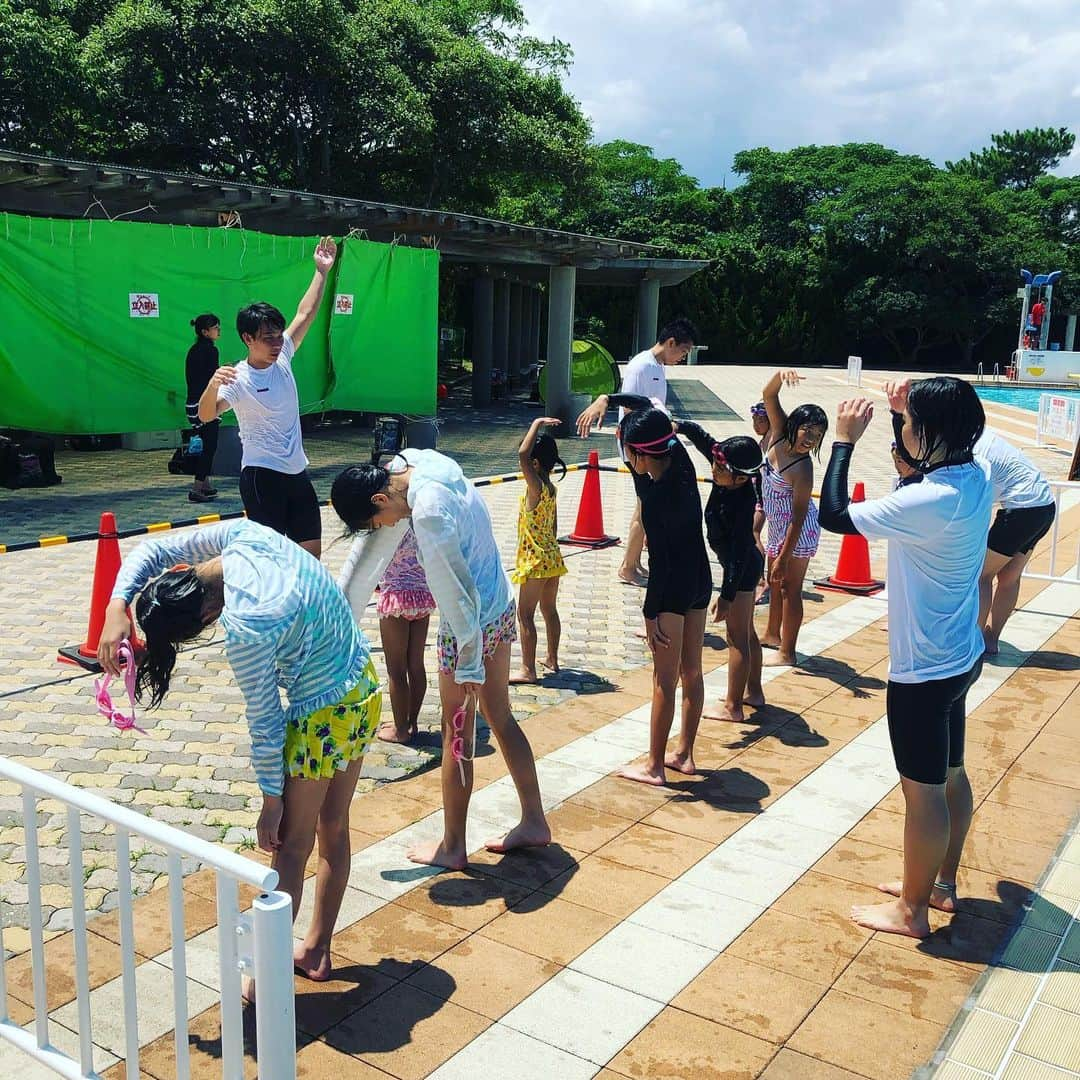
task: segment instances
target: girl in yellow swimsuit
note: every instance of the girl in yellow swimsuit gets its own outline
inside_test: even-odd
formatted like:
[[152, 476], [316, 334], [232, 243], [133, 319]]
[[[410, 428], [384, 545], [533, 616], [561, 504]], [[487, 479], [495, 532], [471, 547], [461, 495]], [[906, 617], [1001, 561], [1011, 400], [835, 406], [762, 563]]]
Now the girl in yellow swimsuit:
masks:
[[509, 680], [511, 684], [532, 684], [538, 681], [536, 666], [537, 633], [535, 613], [538, 604], [544, 620], [547, 642], [547, 655], [543, 666], [552, 672], [559, 671], [558, 654], [561, 626], [557, 605], [559, 578], [567, 572], [558, 544], [556, 494], [550, 476], [555, 466], [560, 466], [564, 477], [567, 468], [560, 458], [555, 440], [540, 429], [560, 423], [557, 418], [541, 417], [534, 421], [519, 447], [519, 462], [527, 485], [521, 496], [518, 523], [518, 543], [516, 565], [510, 579], [519, 586], [518, 616], [522, 663], [520, 671]]

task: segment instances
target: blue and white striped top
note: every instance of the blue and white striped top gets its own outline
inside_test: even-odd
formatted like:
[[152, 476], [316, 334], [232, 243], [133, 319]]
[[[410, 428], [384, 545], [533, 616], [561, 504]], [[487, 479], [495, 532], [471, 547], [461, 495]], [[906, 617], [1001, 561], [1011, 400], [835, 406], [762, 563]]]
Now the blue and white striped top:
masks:
[[[267, 795], [281, 795], [284, 784], [284, 742], [287, 722], [338, 702], [360, 680], [369, 658], [369, 644], [355, 621], [346, 598], [325, 567], [307, 551], [267, 527], [243, 519], [149, 540], [139, 545], [123, 563], [112, 594], [129, 603], [150, 580], [178, 563], [196, 564], [221, 555], [224, 581], [224, 609], [221, 616], [226, 654], [244, 696], [252, 747], [252, 761], [260, 788]], [[279, 687], [285, 689], [289, 704], [283, 708]]]

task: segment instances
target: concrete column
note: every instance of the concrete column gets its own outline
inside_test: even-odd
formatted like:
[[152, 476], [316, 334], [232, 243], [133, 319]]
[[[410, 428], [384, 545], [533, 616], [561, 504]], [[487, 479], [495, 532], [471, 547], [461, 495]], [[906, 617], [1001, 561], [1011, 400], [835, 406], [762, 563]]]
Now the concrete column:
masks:
[[493, 342], [493, 366], [507, 373], [508, 369], [507, 361], [509, 330], [509, 283], [505, 280], [495, 280]]
[[540, 346], [542, 322], [542, 307], [543, 297], [540, 288], [535, 287], [532, 291], [532, 299], [531, 340], [529, 344], [529, 363], [533, 365], [539, 364], [540, 356]]
[[1069, 352], [1074, 350], [1078, 317], [1076, 313], [1072, 313], [1067, 316], [1067, 321], [1064, 341], [1063, 346], [1064, 351]]
[[511, 385], [516, 386], [520, 383], [520, 377], [523, 364], [523, 347], [522, 335], [523, 313], [523, 286], [518, 283], [511, 283], [509, 290], [508, 362], [507, 369]]
[[547, 331], [547, 346], [546, 407], [549, 415], [558, 417], [568, 424], [576, 417], [576, 411], [571, 392], [571, 372], [576, 270], [575, 266], [552, 266], [550, 270]]
[[472, 402], [475, 407], [485, 407], [491, 403], [491, 377], [493, 348], [494, 282], [490, 276], [482, 275], [474, 279], [473, 290], [472, 363]]
[[522, 381], [525, 384], [529, 376], [527, 374], [533, 362], [531, 356], [533, 305], [532, 301], [533, 287], [525, 284], [522, 289], [520, 344], [519, 352]]
[[660, 283], [658, 279], [645, 277], [639, 282], [637, 302], [637, 333], [635, 347], [637, 353], [653, 346], [657, 340]]

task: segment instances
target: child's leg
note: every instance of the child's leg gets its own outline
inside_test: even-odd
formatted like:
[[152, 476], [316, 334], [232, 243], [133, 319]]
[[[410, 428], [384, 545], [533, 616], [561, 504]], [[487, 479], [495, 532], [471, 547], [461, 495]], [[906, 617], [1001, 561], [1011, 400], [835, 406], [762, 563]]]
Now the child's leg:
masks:
[[650, 748], [645, 764], [632, 764], [618, 771], [618, 775], [632, 780], [662, 787], [666, 779], [664, 768], [666, 749], [674, 714], [676, 688], [678, 684], [682, 657], [684, 616], [665, 612], [660, 614], [657, 620], [663, 632], [669, 638], [669, 646], [663, 647], [658, 645], [653, 652], [654, 663], [652, 705], [650, 720]]
[[502, 642], [485, 662], [485, 681], [480, 691], [480, 703], [483, 714], [496, 738], [518, 795], [522, 814], [520, 822], [503, 837], [486, 843], [485, 848], [495, 852], [505, 852], [516, 848], [542, 846], [549, 844], [551, 837], [541, 799], [534, 756], [526, 735], [513, 716], [507, 690], [511, 649], [509, 642]]
[[520, 671], [508, 680], [512, 684], [529, 684], [537, 682], [536, 661], [537, 633], [535, 622], [535, 612], [543, 591], [544, 579], [528, 579], [520, 585], [517, 612], [522, 663]]
[[796, 646], [804, 615], [802, 589], [808, 566], [809, 559], [792, 556], [789, 562], [783, 589], [783, 620], [780, 646], [777, 656], [773, 658], [775, 663], [793, 665], [797, 663]]
[[772, 569], [775, 558], [771, 556], [767, 559], [766, 579], [770, 584], [767, 628], [761, 639], [761, 643], [764, 647], [778, 649], [781, 645], [781, 632], [783, 612], [783, 589], [774, 587], [771, 582]]
[[[744, 698], [751, 671], [751, 645], [750, 636], [753, 632], [754, 591], [743, 591], [737, 593], [728, 610], [726, 625], [728, 652], [727, 693], [724, 705], [711, 707], [704, 714], [706, 718], [741, 723], [745, 718], [743, 708]], [[758, 659], [758, 686], [760, 690], [760, 645], [757, 645]], [[756, 633], [753, 639], [757, 644]]]
[[763, 660], [761, 643], [757, 634], [754, 619], [754, 607], [752, 603], [747, 622], [748, 651], [749, 665], [744, 703], [757, 707], [765, 706], [765, 699], [762, 684], [762, 672]]
[[424, 659], [430, 616], [425, 617], [408, 622], [409, 632], [408, 645], [409, 729], [412, 736], [417, 732], [418, 719], [427, 689], [427, 676]]
[[386, 742], [407, 743], [415, 733], [415, 729], [410, 723], [409, 664], [408, 660], [410, 629], [408, 621], [397, 617], [380, 618], [380, 629], [393, 721], [381, 724], [376, 736]]
[[294, 962], [302, 972], [315, 981], [328, 980], [331, 971], [330, 948], [331, 940], [350, 872], [351, 849], [349, 825], [349, 811], [362, 765], [362, 758], [357, 758], [331, 778], [318, 818], [317, 830], [319, 860], [316, 873], [314, 906], [311, 924], [302, 943], [294, 952]]
[[[408, 851], [408, 858], [414, 862], [460, 870], [467, 866], [465, 833], [468, 806], [473, 784], [473, 766], [471, 761], [462, 761], [465, 781], [463, 786], [458, 764], [453, 760], [452, 741], [455, 735], [452, 720], [455, 710], [465, 702], [465, 690], [454, 681], [453, 673], [439, 672], [439, 688], [442, 716], [442, 730], [443, 750], [441, 765], [441, 774], [444, 815], [444, 834], [441, 841], [419, 845]], [[472, 728], [476, 717], [468, 716], [461, 734], [467, 754], [472, 746]]]
[[557, 599], [560, 577], [543, 579], [540, 600], [540, 608], [544, 619], [547, 645], [547, 655], [543, 666], [554, 672], [559, 672], [559, 648], [561, 637], [561, 622], [557, 607]]
[[693, 775], [696, 771], [693, 755], [693, 750], [704, 704], [704, 688], [701, 661], [707, 609], [694, 609], [687, 612], [684, 618], [681, 657], [682, 721], [676, 750], [665, 757], [665, 766], [688, 775]]

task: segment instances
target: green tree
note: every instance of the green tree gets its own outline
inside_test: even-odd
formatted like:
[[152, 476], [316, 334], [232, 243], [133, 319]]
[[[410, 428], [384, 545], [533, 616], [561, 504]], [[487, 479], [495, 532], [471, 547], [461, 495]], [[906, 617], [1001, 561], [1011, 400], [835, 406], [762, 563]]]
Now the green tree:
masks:
[[1071, 153], [1075, 144], [1075, 136], [1065, 127], [1055, 128], [1035, 128], [991, 135], [991, 147], [970, 154], [966, 159], [956, 162], [946, 162], [946, 168], [951, 171], [989, 181], [995, 186], [1023, 190], [1032, 186], [1036, 180], [1054, 168]]

